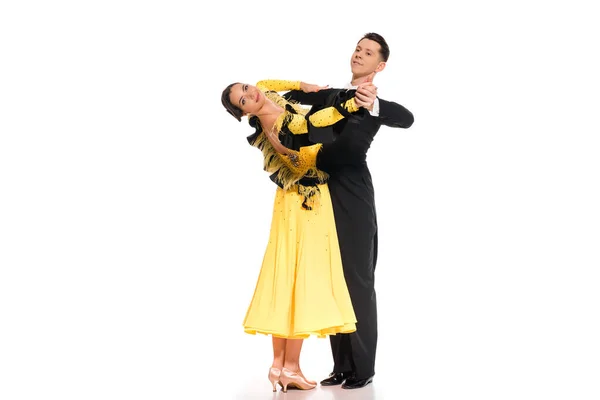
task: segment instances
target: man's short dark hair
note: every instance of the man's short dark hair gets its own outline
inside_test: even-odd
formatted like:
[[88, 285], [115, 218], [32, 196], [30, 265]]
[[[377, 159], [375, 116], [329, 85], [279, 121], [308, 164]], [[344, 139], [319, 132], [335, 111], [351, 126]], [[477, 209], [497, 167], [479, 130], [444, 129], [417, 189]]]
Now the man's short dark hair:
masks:
[[384, 38], [380, 35], [376, 33], [371, 32], [364, 35], [359, 41], [365, 39], [373, 40], [373, 41], [377, 42], [380, 46], [381, 47], [380, 52], [381, 57], [384, 62], [387, 62], [388, 59], [390, 54], [390, 50], [388, 45]]

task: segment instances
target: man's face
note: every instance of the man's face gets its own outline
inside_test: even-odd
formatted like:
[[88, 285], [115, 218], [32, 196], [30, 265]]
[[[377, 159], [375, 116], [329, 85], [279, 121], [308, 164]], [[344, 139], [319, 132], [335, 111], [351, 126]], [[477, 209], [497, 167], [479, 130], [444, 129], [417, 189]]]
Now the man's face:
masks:
[[375, 41], [368, 39], [362, 39], [357, 45], [351, 59], [351, 70], [354, 77], [360, 77], [368, 75], [377, 70], [381, 63], [383, 63], [380, 54], [381, 46]]

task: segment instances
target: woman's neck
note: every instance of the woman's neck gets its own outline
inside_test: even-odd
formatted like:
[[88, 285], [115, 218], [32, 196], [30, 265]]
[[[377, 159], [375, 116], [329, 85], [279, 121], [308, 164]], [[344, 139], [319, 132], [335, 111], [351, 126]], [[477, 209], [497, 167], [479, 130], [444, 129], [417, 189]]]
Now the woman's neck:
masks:
[[271, 130], [273, 127], [277, 119], [285, 110], [267, 98], [264, 105], [260, 111], [257, 115], [264, 130]]

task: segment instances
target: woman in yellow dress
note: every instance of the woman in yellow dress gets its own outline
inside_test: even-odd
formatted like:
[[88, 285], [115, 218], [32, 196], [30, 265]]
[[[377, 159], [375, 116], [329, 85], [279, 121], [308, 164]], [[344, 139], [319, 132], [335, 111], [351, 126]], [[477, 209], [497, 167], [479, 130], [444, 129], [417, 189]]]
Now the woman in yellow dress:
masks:
[[274, 359], [268, 375], [275, 392], [278, 382], [286, 392], [288, 386], [303, 389], [313, 389], [317, 383], [305, 378], [299, 366], [299, 359], [303, 340], [311, 335], [319, 337], [356, 331], [356, 319], [344, 277], [332, 205], [327, 183], [327, 174], [316, 168], [316, 159], [322, 144], [311, 144], [308, 139], [309, 130], [331, 125], [359, 109], [360, 102], [353, 98], [335, 106], [323, 107], [318, 112], [310, 113], [300, 105], [289, 102], [277, 93], [292, 90], [315, 92], [326, 88], [295, 81], [268, 80], [259, 82], [256, 86], [242, 83], [232, 83], [222, 92], [222, 102], [227, 111], [239, 121], [245, 116], [256, 132], [248, 137], [249, 144], [261, 150], [264, 156], [264, 169], [271, 174], [271, 178], [277, 185], [269, 239], [253, 296], [243, 323], [245, 332], [252, 334], [260, 333], [272, 336]]

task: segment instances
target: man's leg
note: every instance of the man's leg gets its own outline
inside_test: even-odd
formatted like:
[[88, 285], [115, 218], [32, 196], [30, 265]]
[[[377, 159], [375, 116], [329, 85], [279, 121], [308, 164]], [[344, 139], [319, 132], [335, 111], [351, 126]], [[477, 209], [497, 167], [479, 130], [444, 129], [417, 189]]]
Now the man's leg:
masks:
[[[350, 202], [346, 201], [346, 210], [352, 212], [352, 216], [336, 213], [336, 221], [345, 279], [347, 284], [357, 321], [355, 332], [347, 334], [350, 340], [349, 346], [339, 347], [343, 350], [350, 350], [350, 363], [357, 379], [371, 378], [374, 374], [375, 356], [377, 341], [377, 319], [376, 296], [374, 284], [374, 272], [377, 253], [377, 228], [374, 213], [369, 213], [370, 209], [364, 206], [360, 207], [347, 207]], [[336, 209], [342, 209], [343, 205]]]
[[[375, 355], [377, 340], [377, 315], [374, 285], [374, 264], [377, 257], [377, 251], [376, 240], [377, 228], [374, 203], [370, 191], [357, 182], [363, 182], [362, 178], [341, 176], [339, 180], [333, 179], [329, 183], [345, 278], [357, 320], [357, 331], [344, 335], [348, 337], [349, 343], [345, 343], [340, 339], [332, 338], [332, 350], [334, 357], [336, 372], [350, 365], [356, 379], [365, 379], [374, 376]], [[349, 360], [344, 359], [345, 355], [349, 355]]]
[[347, 334], [339, 334], [330, 336], [330, 341], [334, 363], [333, 373], [344, 373], [349, 372], [353, 370], [351, 363], [351, 347], [350, 336]]
[[345, 380], [353, 375], [353, 367], [351, 357], [351, 349], [350, 338], [348, 334], [339, 334], [330, 336], [330, 341], [334, 363], [333, 372], [326, 378], [319, 383], [324, 386], [328, 386], [341, 385]]
[[371, 236], [370, 245], [358, 246], [352, 252], [355, 261], [353, 270], [346, 273], [346, 280], [352, 296], [352, 300], [357, 320], [357, 330], [349, 335], [352, 359], [356, 379], [360, 380], [372, 377], [375, 373], [375, 359], [378, 333], [377, 328], [377, 318], [376, 295], [374, 284], [374, 267], [373, 263], [375, 252], [374, 236]]

